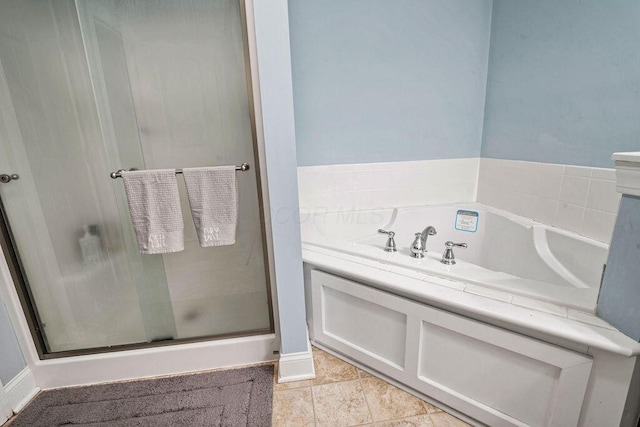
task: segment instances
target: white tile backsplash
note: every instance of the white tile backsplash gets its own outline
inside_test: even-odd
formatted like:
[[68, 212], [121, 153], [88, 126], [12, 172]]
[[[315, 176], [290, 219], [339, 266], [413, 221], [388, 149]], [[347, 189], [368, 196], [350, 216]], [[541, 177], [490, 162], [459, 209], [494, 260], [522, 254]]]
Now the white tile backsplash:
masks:
[[477, 201], [492, 206], [526, 216], [543, 223], [575, 232], [606, 243], [610, 242], [621, 196], [616, 192], [615, 169], [609, 169], [483, 158], [482, 158], [480, 164]]
[[574, 176], [590, 178], [592, 173], [592, 168], [586, 167], [567, 165], [566, 165], [564, 170], [564, 174], [568, 176]]
[[586, 207], [593, 209], [611, 213], [617, 213], [621, 197], [621, 194], [616, 191], [616, 181], [598, 179], [592, 178], [591, 181]]
[[476, 197], [477, 181], [480, 160], [476, 158], [469, 159], [457, 159], [338, 165], [298, 167], [298, 178], [301, 212], [329, 212], [386, 207], [395, 207], [475, 201]]
[[612, 235], [616, 220], [616, 215], [606, 212], [586, 208], [585, 211], [581, 230], [581, 234], [586, 235], [600, 241], [609, 242]]
[[601, 179], [605, 180], [614, 181], [616, 180], [616, 173], [615, 169], [595, 168], [593, 168], [591, 177], [595, 179]]
[[554, 221], [550, 224], [559, 228], [577, 233], [581, 232], [585, 209], [579, 206], [562, 202], [559, 203], [558, 211], [554, 220]]
[[298, 167], [298, 174], [301, 212], [305, 213], [371, 209], [383, 207], [399, 207], [475, 201], [522, 215], [543, 223], [575, 232], [606, 243], [610, 241], [616, 218], [620, 197], [616, 190], [614, 169], [609, 169], [483, 158], [437, 160]]
[[586, 205], [587, 198], [589, 191], [590, 177], [569, 175], [565, 174], [563, 178], [559, 199], [559, 201], [569, 203], [575, 205], [582, 206]]

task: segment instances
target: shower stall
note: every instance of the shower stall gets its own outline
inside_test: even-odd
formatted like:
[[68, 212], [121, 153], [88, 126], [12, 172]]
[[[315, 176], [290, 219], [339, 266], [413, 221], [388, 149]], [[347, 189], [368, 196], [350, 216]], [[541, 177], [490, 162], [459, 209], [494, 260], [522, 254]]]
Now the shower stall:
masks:
[[[42, 359], [202, 340], [274, 333], [266, 243], [266, 235], [253, 110], [248, 45], [243, 5], [239, 0], [4, 0], [0, 5], [0, 174], [5, 174], [0, 187], [0, 240], [39, 354]], [[121, 169], [150, 169], [229, 165], [246, 163], [252, 167], [246, 172], [237, 172], [239, 211], [236, 245], [201, 249], [192, 221], [182, 177], [178, 176], [185, 228], [185, 251], [161, 255], [139, 255], [121, 180], [111, 180], [109, 173]], [[98, 243], [90, 257], [81, 249], [86, 238]]]

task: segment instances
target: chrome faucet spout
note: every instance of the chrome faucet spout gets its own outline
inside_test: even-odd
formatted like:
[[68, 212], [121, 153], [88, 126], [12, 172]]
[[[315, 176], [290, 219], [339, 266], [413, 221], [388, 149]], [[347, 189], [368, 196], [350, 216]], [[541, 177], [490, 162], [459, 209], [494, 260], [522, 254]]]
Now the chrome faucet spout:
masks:
[[411, 253], [411, 257], [420, 259], [424, 258], [424, 254], [426, 251], [426, 244], [428, 236], [431, 236], [437, 234], [436, 229], [432, 226], [428, 226], [421, 232], [415, 234], [415, 239], [410, 249]]
[[427, 226], [421, 233], [421, 240], [423, 245], [425, 247], [428, 236], [432, 236], [437, 234], [435, 227], [431, 226]]

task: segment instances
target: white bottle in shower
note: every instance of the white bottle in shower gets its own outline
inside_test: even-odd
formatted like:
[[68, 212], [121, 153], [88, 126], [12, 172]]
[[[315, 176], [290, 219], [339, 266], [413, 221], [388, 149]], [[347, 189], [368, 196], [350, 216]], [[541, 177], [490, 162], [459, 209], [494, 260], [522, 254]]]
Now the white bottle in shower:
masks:
[[81, 251], [82, 260], [84, 265], [92, 265], [98, 263], [102, 258], [102, 251], [100, 239], [99, 237], [90, 233], [90, 226], [86, 225], [83, 228], [84, 234], [79, 240]]

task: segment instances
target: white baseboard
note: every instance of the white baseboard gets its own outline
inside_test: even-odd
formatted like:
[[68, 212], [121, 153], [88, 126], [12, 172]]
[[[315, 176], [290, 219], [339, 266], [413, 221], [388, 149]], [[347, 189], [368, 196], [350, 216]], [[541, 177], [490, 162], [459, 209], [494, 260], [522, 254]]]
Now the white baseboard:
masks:
[[41, 390], [36, 384], [35, 379], [30, 368], [26, 367], [15, 377], [4, 386], [4, 389], [13, 412], [17, 413], [27, 405], [30, 401]]
[[3, 423], [13, 416], [13, 412], [10, 403], [2, 385], [0, 384], [0, 425], [5, 424]]
[[158, 347], [82, 356], [67, 357], [36, 362], [33, 368], [37, 383], [42, 389], [46, 389], [145, 378], [251, 365], [275, 360], [274, 352], [277, 348], [277, 340], [274, 334], [261, 335]]
[[280, 355], [278, 370], [278, 383], [290, 382], [311, 379], [315, 378], [315, 373], [312, 350], [309, 340], [308, 343], [308, 347], [307, 351]]

